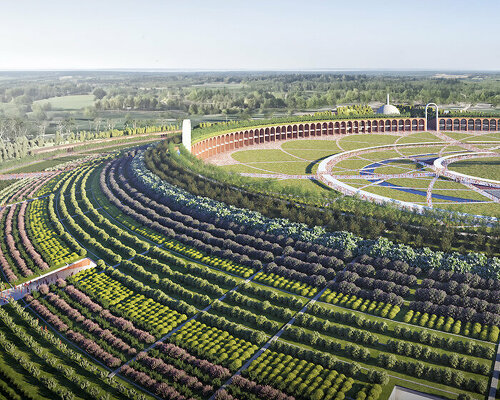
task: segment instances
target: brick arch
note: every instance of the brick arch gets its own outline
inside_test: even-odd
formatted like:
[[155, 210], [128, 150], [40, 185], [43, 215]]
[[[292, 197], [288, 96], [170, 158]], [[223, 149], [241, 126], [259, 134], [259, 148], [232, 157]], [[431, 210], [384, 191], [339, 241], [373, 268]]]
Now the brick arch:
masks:
[[[255, 144], [278, 140], [291, 139], [313, 136], [321, 136], [338, 134], [342, 135], [356, 133], [378, 133], [395, 131], [423, 131], [426, 125], [423, 119], [409, 118], [405, 119], [352, 119], [306, 123], [288, 124], [230, 132], [208, 138], [193, 144], [192, 149], [193, 155], [203, 158], [209, 157], [227, 151], [241, 148]], [[484, 118], [480, 121], [481, 130], [493, 130], [499, 127], [499, 122], [496, 118], [484, 122]], [[472, 123], [471, 129], [475, 129], [475, 119], [467, 120], [466, 124]]]
[[304, 137], [309, 137], [310, 133], [310, 129], [309, 131], [310, 125], [306, 123], [304, 126]]

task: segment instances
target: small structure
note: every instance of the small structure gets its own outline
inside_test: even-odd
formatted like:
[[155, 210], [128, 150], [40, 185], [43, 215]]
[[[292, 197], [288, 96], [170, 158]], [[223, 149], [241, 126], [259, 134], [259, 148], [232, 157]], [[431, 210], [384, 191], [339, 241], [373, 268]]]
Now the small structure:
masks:
[[185, 148], [190, 152], [191, 152], [191, 120], [189, 119], [184, 119], [182, 125], [182, 143]]
[[390, 104], [389, 94], [387, 94], [387, 104], [384, 105], [379, 108], [378, 109], [376, 113], [378, 114], [389, 115], [398, 115], [401, 113], [400, 112], [396, 106]]

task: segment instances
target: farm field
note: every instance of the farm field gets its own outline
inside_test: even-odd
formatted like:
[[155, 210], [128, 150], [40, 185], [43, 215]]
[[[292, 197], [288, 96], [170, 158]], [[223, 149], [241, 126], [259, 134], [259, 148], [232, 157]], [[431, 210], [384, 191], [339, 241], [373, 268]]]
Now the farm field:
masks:
[[[385, 253], [363, 238], [329, 237], [332, 233], [282, 220], [270, 220], [243, 207], [235, 208], [208, 197], [197, 196], [181, 155], [170, 154], [168, 139], [145, 148], [96, 155], [43, 162], [17, 172], [32, 172], [58, 165], [66, 166], [47, 175], [22, 178], [4, 186], [1, 191], [0, 227], [6, 238], [0, 245], [2, 287], [16, 286], [25, 296], [0, 306], [0, 395], [6, 398], [51, 398], [100, 399], [106, 392], [109, 399], [335, 399], [387, 399], [396, 385], [453, 400], [461, 394], [477, 400], [486, 399], [499, 339], [500, 313], [497, 296], [500, 286], [498, 274], [487, 257], [461, 261], [460, 269], [450, 270], [446, 257], [434, 258], [433, 252], [404, 261], [392, 247]], [[317, 158], [341, 151], [342, 143], [375, 145], [374, 139], [363, 137], [321, 147], [319, 140], [288, 142], [286, 153], [278, 149], [236, 151], [235, 156], [240, 163], [222, 167], [236, 173], [262, 169], [287, 174], [315, 175]], [[367, 165], [402, 156], [393, 150], [383, 150], [336, 163], [337, 170], [358, 173]], [[97, 266], [66, 276], [27, 286], [36, 277], [89, 257]], [[310, 179], [276, 179], [277, 185], [319, 195], [330, 189]], [[378, 193], [392, 193], [394, 189], [377, 185], [367, 174], [366, 179], [344, 179], [348, 183]], [[400, 165], [412, 174], [416, 170], [413, 160], [379, 166], [374, 172]], [[410, 188], [417, 178], [388, 178], [391, 185]], [[458, 184], [442, 179], [434, 182], [440, 193], [456, 189]], [[426, 202], [426, 196], [401, 191], [408, 201]], [[392, 144], [397, 136], [386, 135], [382, 142]], [[419, 180], [424, 192], [431, 178]]]
[[74, 95], [55, 97], [50, 98], [42, 100], [35, 101], [34, 104], [38, 104], [42, 105], [46, 103], [50, 103], [52, 110], [78, 110], [83, 108], [94, 104], [94, 95], [88, 94], [90, 95]]

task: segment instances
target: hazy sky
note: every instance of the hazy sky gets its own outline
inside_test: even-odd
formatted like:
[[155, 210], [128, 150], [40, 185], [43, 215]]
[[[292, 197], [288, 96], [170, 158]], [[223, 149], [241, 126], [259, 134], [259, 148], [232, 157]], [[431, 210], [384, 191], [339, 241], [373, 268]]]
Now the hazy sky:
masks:
[[83, 0], [0, 0], [0, 69], [102, 69], [125, 68], [224, 69], [427, 69], [453, 69], [500, 70], [500, 0], [343, 0], [339, 1], [301, 0], [249, 0], [191, 0], [141, 0]]

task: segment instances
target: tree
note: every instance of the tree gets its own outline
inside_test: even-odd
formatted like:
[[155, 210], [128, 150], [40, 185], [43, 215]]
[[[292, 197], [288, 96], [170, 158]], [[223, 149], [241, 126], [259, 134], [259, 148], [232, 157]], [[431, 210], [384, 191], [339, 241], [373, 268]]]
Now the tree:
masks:
[[100, 88], [96, 88], [93, 92], [93, 94], [96, 98], [96, 99], [100, 100], [104, 98], [107, 94], [107, 93], [104, 89]]

